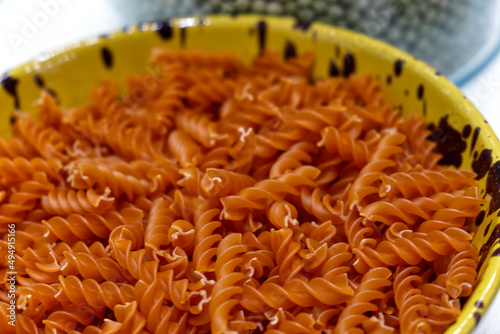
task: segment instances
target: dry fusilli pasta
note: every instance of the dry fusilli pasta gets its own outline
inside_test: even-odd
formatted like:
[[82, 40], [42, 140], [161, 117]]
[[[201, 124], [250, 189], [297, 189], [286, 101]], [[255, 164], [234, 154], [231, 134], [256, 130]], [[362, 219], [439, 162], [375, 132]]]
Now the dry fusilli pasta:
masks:
[[[36, 104], [40, 111], [39, 122], [30, 113], [15, 113], [12, 139], [0, 139], [0, 332], [11, 333], [127, 334], [132, 333], [293, 333], [438, 333], [455, 321], [461, 309], [460, 299], [471, 295], [477, 277], [478, 251], [471, 243], [470, 224], [486, 201], [479, 197], [474, 172], [442, 167], [423, 117], [413, 114], [399, 120], [400, 111], [385, 99], [378, 83], [367, 74], [311, 80], [314, 55], [309, 52], [284, 60], [269, 49], [247, 66], [233, 53], [154, 49], [151, 61], [156, 70], [126, 77], [126, 93], [107, 78], [91, 89], [92, 104], [65, 109], [47, 92]], [[9, 248], [7, 230], [16, 228], [16, 329], [9, 325]]]

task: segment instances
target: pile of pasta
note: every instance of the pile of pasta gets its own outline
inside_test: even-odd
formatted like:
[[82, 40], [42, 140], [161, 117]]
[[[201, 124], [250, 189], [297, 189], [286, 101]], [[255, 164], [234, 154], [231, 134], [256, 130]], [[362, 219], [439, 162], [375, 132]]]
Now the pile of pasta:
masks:
[[[37, 103], [39, 118], [19, 111], [13, 124], [13, 139], [0, 139], [0, 199], [1, 259], [0, 325], [2, 333], [272, 333], [440, 333], [459, 316], [462, 297], [469, 296], [475, 284], [478, 256], [469, 227], [485, 201], [479, 197], [474, 172], [440, 166], [423, 117], [414, 114], [399, 119], [400, 112], [384, 99], [377, 82], [367, 75], [310, 80], [315, 55], [309, 53], [283, 60], [276, 53], [265, 51], [249, 65], [244, 65], [236, 55], [220, 52], [154, 49], [150, 66], [143, 74], [127, 76], [125, 89], [106, 79], [92, 89], [92, 104], [63, 109], [52, 95], [45, 92]], [[16, 248], [16, 327], [9, 326], [7, 235], [9, 224], [15, 224]]]

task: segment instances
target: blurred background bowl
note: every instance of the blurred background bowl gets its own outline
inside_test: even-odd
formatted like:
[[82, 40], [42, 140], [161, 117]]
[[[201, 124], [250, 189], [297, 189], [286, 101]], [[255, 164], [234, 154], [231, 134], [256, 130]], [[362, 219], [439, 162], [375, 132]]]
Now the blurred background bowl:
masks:
[[128, 20], [145, 21], [162, 19], [170, 17], [217, 13], [235, 15], [246, 13], [291, 16], [306, 22], [317, 21], [343, 27], [381, 39], [408, 52], [432, 66], [458, 84], [462, 83], [472, 75], [489, 60], [500, 43], [500, 1], [496, 0], [321, 0], [112, 0], [117, 10]]

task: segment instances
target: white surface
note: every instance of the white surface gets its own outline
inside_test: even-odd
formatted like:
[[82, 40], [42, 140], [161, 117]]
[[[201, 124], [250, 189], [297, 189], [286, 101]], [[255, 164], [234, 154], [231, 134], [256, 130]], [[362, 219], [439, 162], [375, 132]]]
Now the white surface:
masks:
[[121, 28], [123, 24], [118, 14], [108, 1], [100, 0], [0, 0], [0, 74], [31, 59], [40, 53], [83, 39]]
[[498, 137], [500, 137], [500, 52], [497, 51], [495, 57], [474, 77], [461, 87], [462, 90], [469, 99], [481, 112], [495, 132]]
[[[126, 24], [110, 3], [104, 0], [0, 0], [0, 74], [27, 61], [42, 52], [56, 48], [72, 42], [113, 30], [119, 29]], [[482, 113], [498, 136], [500, 136], [500, 52], [497, 56], [472, 79], [462, 87], [463, 92], [476, 106]], [[485, 314], [473, 334], [500, 334], [500, 320], [494, 319], [500, 315], [500, 294], [497, 294], [493, 304]], [[29, 29], [30, 23], [35, 29]], [[46, 6], [50, 3], [51, 7]]]

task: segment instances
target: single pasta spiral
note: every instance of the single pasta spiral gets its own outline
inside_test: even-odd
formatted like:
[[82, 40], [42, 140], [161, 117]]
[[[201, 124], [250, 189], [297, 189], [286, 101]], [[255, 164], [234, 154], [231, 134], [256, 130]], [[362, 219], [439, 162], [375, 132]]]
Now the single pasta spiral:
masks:
[[27, 159], [30, 159], [36, 156], [36, 150], [30, 145], [25, 141], [20, 138], [12, 138], [8, 140], [2, 137], [0, 139], [0, 156], [5, 158], [14, 159], [20, 157]]
[[52, 183], [48, 182], [46, 174], [42, 172], [36, 172], [32, 179], [23, 182], [19, 185], [14, 193], [8, 197], [8, 202], [0, 205], [0, 223], [2, 223], [0, 229], [5, 230], [7, 223], [19, 222], [23, 221], [28, 211], [32, 210], [36, 207], [39, 200], [45, 198], [45, 196], [53, 190], [54, 186]]
[[108, 211], [100, 215], [95, 213], [87, 213], [82, 215], [78, 214], [72, 214], [65, 218], [58, 216], [53, 217], [46, 221], [44, 219], [42, 222], [50, 231], [61, 240], [67, 242], [75, 238], [86, 240], [94, 236], [101, 238], [105, 238], [109, 236], [110, 232], [117, 227], [122, 225], [133, 224], [142, 222], [143, 212], [140, 210], [132, 208], [127, 208], [120, 211]]
[[261, 210], [265, 208], [266, 203], [268, 199], [277, 200], [282, 200], [286, 194], [299, 195], [298, 189], [302, 186], [311, 186], [315, 185], [314, 179], [318, 176], [319, 169], [309, 166], [303, 166], [290, 173], [285, 174], [276, 180], [266, 180], [259, 182], [252, 187], [245, 188], [235, 195], [222, 198], [221, 201], [224, 207], [223, 212], [225, 219], [236, 220], [240, 220], [245, 216], [249, 209]]
[[41, 123], [36, 123], [30, 118], [24, 115], [18, 114], [18, 118], [15, 123], [14, 130], [19, 132], [20, 135], [46, 159], [56, 159], [61, 161], [65, 161], [66, 157], [63, 152], [66, 144], [62, 135], [54, 129], [49, 127], [44, 127]]
[[442, 192], [459, 190], [467, 186], [477, 187], [477, 181], [473, 179], [474, 173], [466, 170], [450, 170], [440, 171], [429, 171], [406, 173], [396, 173], [389, 175], [385, 175], [381, 176], [382, 183], [379, 189], [379, 196], [387, 196], [390, 200], [399, 194], [406, 198], [410, 198], [415, 195], [422, 196], [428, 196], [435, 192]]
[[99, 194], [93, 189], [83, 190], [53, 189], [45, 196], [41, 198], [42, 207], [49, 213], [55, 215], [69, 215], [73, 213], [83, 214], [89, 212], [98, 213], [102, 213], [109, 209], [113, 204], [115, 199], [112, 197], [108, 197], [111, 192], [109, 188], [105, 188], [103, 194]]
[[157, 259], [158, 254], [162, 254], [163, 251], [170, 243], [168, 236], [169, 231], [175, 216], [170, 207], [172, 202], [164, 198], [159, 198], [153, 202], [153, 203], [145, 230], [144, 243], [145, 241], [145, 247], [150, 257]]
[[124, 304], [135, 300], [134, 291], [133, 286], [125, 284], [118, 285], [111, 282], [104, 282], [100, 284], [96, 281], [91, 279], [81, 280], [75, 276], [68, 276], [64, 278], [60, 278], [60, 292], [58, 293], [56, 298], [62, 302], [68, 301], [75, 305], [88, 305], [97, 310], [108, 308], [114, 309], [116, 305]]
[[355, 294], [347, 303], [346, 308], [339, 317], [338, 323], [335, 329], [335, 333], [363, 333], [363, 330], [359, 326], [369, 318], [363, 313], [376, 310], [377, 306], [372, 301], [383, 298], [384, 294], [384, 288], [391, 285], [389, 278], [392, 273], [387, 268], [374, 268], [367, 272], [364, 276]]
[[[443, 231], [434, 230], [427, 234], [419, 232], [413, 232], [407, 229], [405, 225], [397, 222], [394, 226], [394, 231], [401, 236], [393, 241], [385, 240], [381, 242], [374, 248], [368, 246], [360, 249], [354, 250], [354, 253], [364, 262], [373, 268], [383, 266], [391, 266], [399, 264], [402, 261], [408, 264], [413, 265], [417, 264], [422, 258], [428, 261], [432, 261], [439, 255], [446, 254], [453, 250], [462, 251], [468, 249], [472, 237], [466, 232], [459, 228], [452, 227], [444, 229]], [[363, 271], [361, 261], [358, 270]]]
[[239, 297], [244, 289], [236, 284], [244, 278], [244, 274], [234, 271], [242, 260], [238, 255], [246, 251], [246, 246], [241, 244], [241, 234], [231, 234], [224, 238], [219, 245], [217, 252], [217, 260], [215, 264], [215, 272], [217, 281], [212, 290], [212, 300], [209, 307], [210, 313], [210, 317], [218, 320], [211, 323], [211, 329], [212, 333], [223, 333], [229, 330], [228, 323], [230, 317], [231, 309], [239, 303]]
[[478, 255], [475, 247], [470, 247], [470, 249], [460, 252], [453, 253], [450, 262], [448, 272], [448, 279], [446, 283], [447, 292], [452, 298], [464, 297], [468, 296], [472, 293], [472, 289], [477, 275], [476, 269], [478, 260]]
[[205, 197], [209, 198], [218, 197], [222, 197], [237, 193], [242, 189], [250, 187], [254, 185], [255, 181], [252, 177], [229, 171], [222, 169], [209, 168], [205, 170], [205, 175], [201, 178], [200, 183], [202, 189]]
[[400, 311], [400, 329], [401, 333], [428, 333], [431, 329], [429, 323], [425, 317], [428, 312], [428, 308], [426, 304], [425, 297], [418, 288], [422, 282], [422, 276], [416, 275], [421, 270], [417, 267], [412, 266], [404, 269], [399, 268], [399, 269], [394, 278], [394, 288], [395, 302]]
[[211, 118], [210, 114], [208, 114], [192, 111], [184, 111], [177, 114], [176, 123], [180, 129], [187, 132], [190, 136], [196, 139], [196, 141], [200, 143], [206, 147], [212, 147], [220, 140], [225, 138], [217, 133], [217, 123], [211, 122]]
[[168, 146], [182, 167], [186, 167], [195, 166], [199, 164], [202, 160], [203, 155], [201, 150], [199, 146], [190, 138], [188, 134], [180, 130], [175, 130], [168, 136]]
[[100, 192], [104, 191], [107, 188], [111, 190], [110, 194], [115, 197], [119, 197], [123, 194], [125, 194], [129, 200], [133, 200], [136, 196], [146, 196], [150, 195], [150, 191], [151, 185], [146, 180], [142, 180], [133, 176], [124, 174], [121, 172], [113, 170], [107, 166], [88, 163], [78, 163], [72, 171], [71, 180], [72, 187], [76, 189], [84, 189], [93, 188]]
[[61, 177], [59, 173], [62, 165], [58, 160], [47, 160], [39, 158], [34, 158], [30, 160], [22, 157], [16, 157], [12, 159], [2, 157], [0, 160], [0, 181], [6, 185], [10, 185], [16, 182], [27, 181], [33, 178], [34, 174], [37, 172], [43, 172], [51, 182], [61, 181]]
[[348, 201], [350, 210], [352, 210], [354, 206], [360, 206], [362, 200], [369, 195], [378, 193], [378, 189], [375, 185], [384, 174], [385, 169], [395, 166], [395, 162], [389, 158], [399, 153], [403, 150], [399, 145], [404, 141], [405, 137], [401, 134], [391, 130], [392, 131], [387, 130], [384, 134], [377, 146], [368, 164], [363, 167], [358, 178], [354, 182], [349, 190]]
[[211, 272], [215, 271], [215, 263], [212, 259], [217, 253], [217, 243], [222, 240], [222, 235], [214, 233], [215, 230], [222, 226], [222, 223], [215, 218], [220, 215], [220, 210], [214, 207], [210, 208], [208, 204], [207, 206], [201, 206], [195, 213], [195, 247], [193, 253], [193, 265], [196, 270], [202, 273], [209, 271]]

